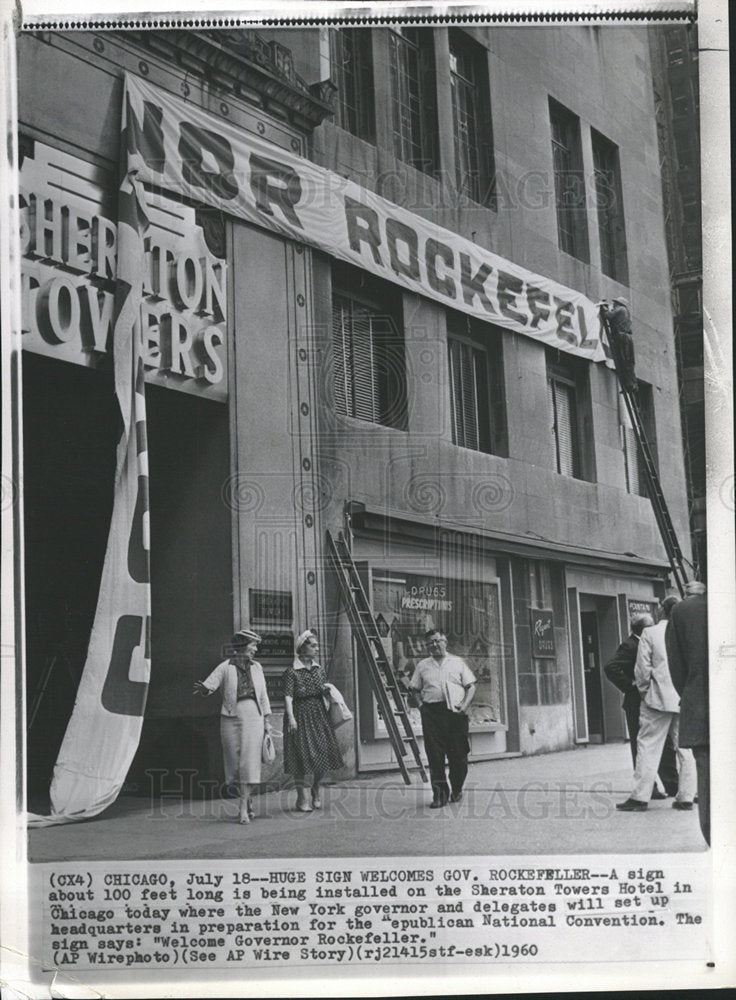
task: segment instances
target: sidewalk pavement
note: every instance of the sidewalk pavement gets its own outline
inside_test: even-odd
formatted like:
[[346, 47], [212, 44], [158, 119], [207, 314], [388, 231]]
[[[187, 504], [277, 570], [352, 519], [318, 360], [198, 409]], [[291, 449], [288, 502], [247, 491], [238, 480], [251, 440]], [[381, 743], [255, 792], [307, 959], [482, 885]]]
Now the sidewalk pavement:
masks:
[[324, 788], [322, 810], [307, 814], [294, 811], [295, 790], [285, 789], [254, 796], [256, 818], [248, 825], [237, 824], [238, 800], [190, 800], [175, 796], [156, 801], [123, 796], [101, 816], [78, 824], [29, 830], [29, 861], [162, 859], [432, 856], [670, 852], [697, 852], [707, 849], [699, 830], [697, 805], [691, 812], [672, 810], [672, 799], [651, 802], [646, 813], [618, 813], [614, 805], [628, 797], [632, 784], [631, 757], [627, 744], [607, 744], [529, 757], [507, 758], [471, 764], [462, 802], [430, 811], [431, 791], [414, 772], [410, 787], [392, 772], [338, 782]]

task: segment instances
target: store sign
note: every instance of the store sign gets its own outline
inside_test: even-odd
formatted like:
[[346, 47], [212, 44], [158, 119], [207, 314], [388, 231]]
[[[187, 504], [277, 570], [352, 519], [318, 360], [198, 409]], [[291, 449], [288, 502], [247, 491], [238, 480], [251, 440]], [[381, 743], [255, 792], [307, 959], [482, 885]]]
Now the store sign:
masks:
[[[371, 582], [372, 609], [375, 620], [387, 626], [381, 632], [383, 648], [404, 693], [408, 694], [410, 681], [419, 662], [429, 655], [425, 634], [428, 630], [441, 629], [448, 638], [448, 652], [463, 658], [476, 678], [476, 692], [468, 711], [471, 732], [488, 732], [505, 728], [506, 708], [504, 689], [504, 658], [512, 653], [503, 646], [499, 581], [478, 582], [391, 572], [387, 577], [383, 571], [373, 570]], [[364, 739], [383, 738], [388, 732], [373, 698], [373, 728], [369, 731], [367, 710], [363, 713]], [[418, 709], [410, 706], [410, 715], [415, 731], [421, 732], [421, 717]]]
[[256, 656], [259, 661], [278, 659], [292, 660], [294, 656], [294, 635], [290, 632], [262, 633], [262, 640], [259, 646]]
[[556, 655], [553, 612], [551, 610], [537, 609], [532, 608], [529, 612], [530, 616], [530, 621], [532, 652], [532, 657], [545, 658], [554, 658]]
[[429, 581], [428, 583], [415, 584], [406, 588], [401, 599], [401, 608], [409, 610], [450, 612], [454, 609], [452, 601], [447, 599], [447, 586]]
[[654, 617], [657, 605], [657, 601], [629, 600], [628, 605], [629, 620], [633, 621], [638, 618], [648, 614]]
[[278, 623], [291, 626], [293, 619], [293, 607], [292, 594], [287, 591], [278, 591], [251, 589], [249, 593], [249, 606], [251, 627], [272, 625]]
[[[20, 177], [21, 217], [23, 349], [90, 367], [111, 367], [117, 253], [114, 192], [106, 191], [100, 172], [91, 164], [36, 142], [33, 157], [25, 157]], [[149, 211], [151, 225], [145, 241], [146, 275], [141, 306], [142, 350], [146, 381], [221, 400], [226, 399], [226, 264], [209, 251], [192, 208], [160, 197]]]
[[126, 76], [129, 164], [142, 180], [318, 248], [410, 290], [468, 314], [534, 338], [561, 350], [600, 362], [607, 358], [600, 337], [600, 321], [595, 303], [582, 294], [528, 270], [321, 167], [274, 145], [163, 91], [144, 80]]

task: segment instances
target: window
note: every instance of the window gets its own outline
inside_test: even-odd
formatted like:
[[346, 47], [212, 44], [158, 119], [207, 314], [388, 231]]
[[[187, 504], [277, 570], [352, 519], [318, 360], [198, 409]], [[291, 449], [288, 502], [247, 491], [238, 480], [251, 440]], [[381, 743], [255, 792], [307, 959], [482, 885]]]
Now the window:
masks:
[[641, 496], [647, 496], [646, 481], [646, 476], [637, 442], [625, 404], [619, 393], [619, 417], [625, 473], [626, 488], [629, 493]]
[[456, 180], [458, 191], [474, 201], [487, 204], [491, 201], [493, 193], [493, 144], [486, 50], [461, 31], [451, 30], [449, 34], [450, 58], [450, 73], [453, 119]]
[[407, 399], [403, 325], [401, 317], [401, 293], [385, 283], [349, 268], [336, 266], [333, 270], [333, 384], [336, 411], [344, 415], [405, 430], [407, 423]]
[[684, 65], [688, 42], [687, 33], [682, 28], [677, 27], [666, 30], [665, 36], [668, 62], [670, 66], [677, 66]]
[[355, 28], [331, 29], [330, 36], [332, 76], [337, 88], [336, 122], [340, 127], [369, 142], [375, 142], [375, 118], [371, 39], [372, 32], [368, 29]]
[[553, 466], [559, 474], [594, 481], [595, 456], [593, 444], [593, 435], [589, 432], [591, 424], [589, 387], [588, 382], [588, 362], [547, 347], [547, 378], [548, 414], [553, 454]]
[[522, 613], [516, 618], [517, 663], [520, 705], [547, 705], [564, 704], [570, 700], [569, 669], [563, 643], [564, 627], [566, 620], [564, 570], [563, 566], [550, 563], [513, 559], [511, 564], [515, 607], [520, 609], [526, 605], [530, 609], [550, 609], [553, 614], [553, 634], [556, 641], [557, 654], [553, 657], [534, 657], [529, 615]]
[[390, 66], [392, 97], [392, 126], [395, 156], [423, 171], [431, 173], [436, 169], [437, 163], [436, 145], [437, 127], [436, 121], [434, 61], [431, 29], [413, 28], [403, 28], [390, 30]]
[[622, 190], [618, 147], [596, 131], [592, 129], [592, 144], [598, 223], [601, 253], [601, 268], [604, 273], [621, 283], [628, 284], [628, 276]]
[[450, 394], [450, 411], [453, 443], [472, 450], [503, 455], [507, 454], [505, 400], [503, 386], [502, 351], [500, 335], [488, 325], [473, 321], [456, 313], [448, 313], [448, 355]]
[[550, 98], [550, 112], [555, 190], [559, 245], [562, 250], [582, 260], [588, 260], [588, 238], [585, 211], [585, 184], [582, 161], [579, 119]]
[[697, 135], [693, 132], [692, 128], [686, 126], [683, 130], [681, 125], [675, 133], [675, 144], [677, 159], [677, 167], [679, 171], [688, 171], [697, 169], [699, 165], [699, 156]]
[[548, 376], [548, 400], [555, 452], [555, 468], [558, 473], [574, 477], [578, 477], [578, 454], [576, 424], [576, 405], [574, 385], [557, 376]]
[[[627, 410], [619, 395], [619, 416], [622, 438], [622, 447], [625, 467], [626, 487], [629, 493], [645, 497], [649, 495], [646, 466], [636, 439]], [[655, 469], [658, 470], [657, 441], [654, 414], [652, 386], [639, 380], [638, 401], [639, 411], [644, 432]]]

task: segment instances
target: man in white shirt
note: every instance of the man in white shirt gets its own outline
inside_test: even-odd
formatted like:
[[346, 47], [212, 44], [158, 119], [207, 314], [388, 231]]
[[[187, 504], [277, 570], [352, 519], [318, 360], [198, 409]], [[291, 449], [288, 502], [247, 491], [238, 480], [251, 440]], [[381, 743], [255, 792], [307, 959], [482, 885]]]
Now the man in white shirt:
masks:
[[665, 741], [669, 736], [675, 749], [679, 768], [678, 792], [673, 807], [680, 810], [692, 810], [696, 783], [695, 761], [691, 750], [680, 748], [678, 739], [680, 704], [680, 697], [673, 683], [670, 673], [665, 642], [665, 636], [672, 608], [679, 602], [679, 598], [671, 596], [664, 599], [660, 606], [660, 619], [657, 624], [643, 630], [639, 643], [634, 677], [642, 699], [640, 709], [640, 726], [637, 738], [637, 758], [634, 777], [634, 787], [630, 797], [615, 807], [620, 811], [633, 812], [646, 811]]
[[[418, 662], [408, 687], [421, 698], [421, 713], [424, 744], [429, 766], [434, 798], [429, 808], [442, 808], [448, 801], [459, 802], [468, 768], [469, 741], [468, 737], [469, 721], [466, 713], [475, 693], [475, 677], [462, 659], [447, 652], [447, 638], [440, 629], [432, 629], [425, 634], [430, 656]], [[446, 761], [449, 766], [449, 786], [446, 773]]]

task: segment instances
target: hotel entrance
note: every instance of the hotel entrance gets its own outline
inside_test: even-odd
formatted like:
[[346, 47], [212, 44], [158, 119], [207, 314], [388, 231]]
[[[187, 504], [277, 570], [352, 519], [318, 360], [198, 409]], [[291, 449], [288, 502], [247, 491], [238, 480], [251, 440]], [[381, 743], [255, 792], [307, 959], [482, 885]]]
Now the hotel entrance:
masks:
[[[23, 355], [26, 675], [28, 740], [27, 775], [30, 808], [44, 810], [53, 768], [74, 704], [93, 623], [112, 510], [116, 446], [121, 424], [109, 374], [32, 354]], [[231, 512], [221, 495], [230, 467], [227, 405], [157, 386], [146, 387], [150, 480], [151, 594], [151, 679], [139, 752], [129, 774], [127, 789], [147, 793], [151, 769], [189, 768], [213, 780], [218, 768], [216, 721], [211, 706], [191, 699], [192, 681], [213, 668], [233, 627], [231, 537]]]

